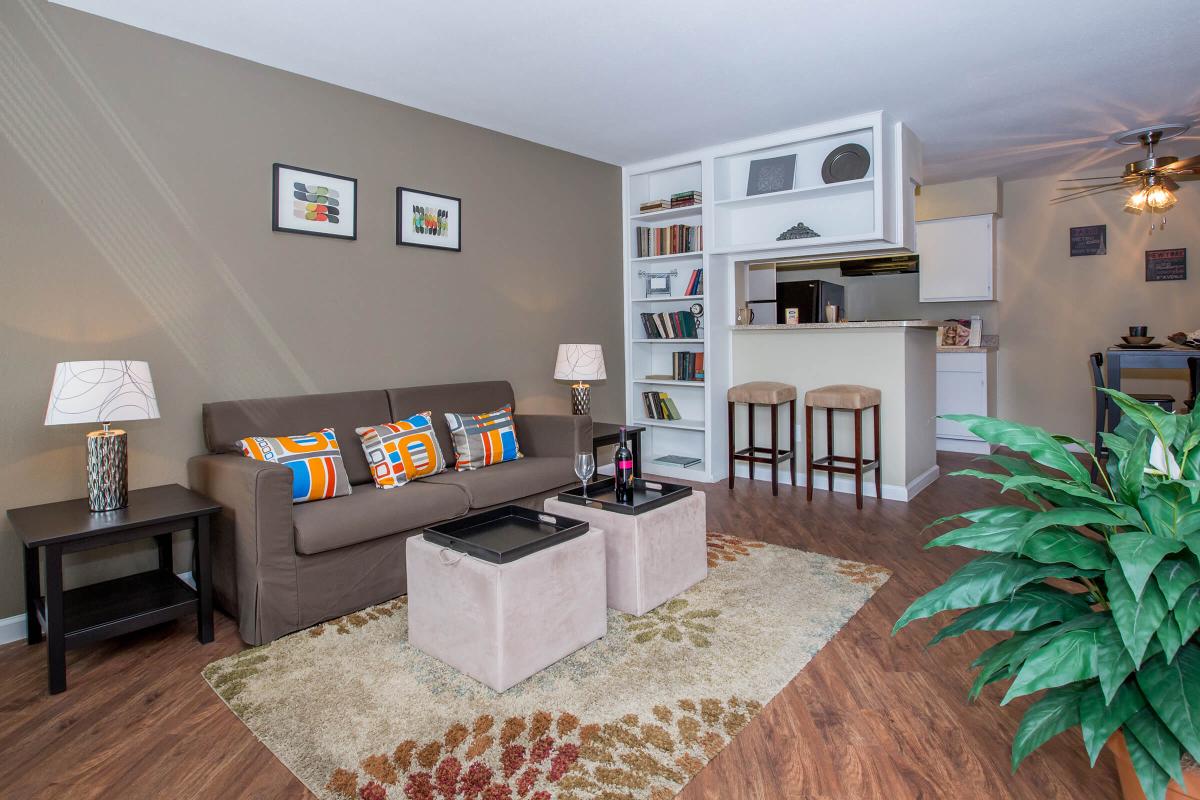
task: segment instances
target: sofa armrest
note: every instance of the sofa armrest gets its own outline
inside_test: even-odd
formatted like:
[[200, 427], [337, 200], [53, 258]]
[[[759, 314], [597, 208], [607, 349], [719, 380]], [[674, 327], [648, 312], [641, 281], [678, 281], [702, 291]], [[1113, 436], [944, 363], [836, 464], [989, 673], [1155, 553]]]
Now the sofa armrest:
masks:
[[592, 452], [592, 421], [589, 415], [550, 415], [514, 414], [514, 420], [519, 444], [523, 453], [533, 457], [560, 456], [572, 457], [577, 453]]
[[284, 465], [254, 460], [237, 454], [206, 454], [192, 457], [187, 464], [190, 487], [211, 498], [223, 507], [215, 522], [212, 540], [214, 593], [219, 604], [237, 618], [242, 638], [249, 644], [261, 644], [297, 627], [299, 615], [294, 529], [292, 513], [292, 471]]

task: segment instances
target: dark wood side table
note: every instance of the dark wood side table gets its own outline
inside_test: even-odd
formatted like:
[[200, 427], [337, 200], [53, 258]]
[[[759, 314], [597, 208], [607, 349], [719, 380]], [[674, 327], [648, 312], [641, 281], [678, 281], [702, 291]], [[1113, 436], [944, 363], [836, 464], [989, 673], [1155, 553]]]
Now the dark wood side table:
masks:
[[[44, 620], [48, 645], [49, 693], [55, 694], [66, 690], [65, 648], [103, 639], [196, 613], [198, 640], [204, 644], [213, 640], [213, 617], [210, 530], [211, 516], [220, 511], [220, 506], [204, 496], [176, 484], [130, 491], [128, 507], [108, 512], [90, 512], [87, 498], [8, 510], [8, 517], [24, 546], [24, 569], [28, 644], [40, 643]], [[64, 591], [62, 561], [64, 554], [151, 537], [155, 538], [158, 549], [158, 569]], [[172, 572], [172, 533], [189, 528], [193, 531], [196, 550], [194, 577], [197, 589], [193, 589]], [[46, 591], [41, 597], [38, 549], [45, 550]]]
[[[642, 477], [640, 434], [647, 429], [641, 426], [593, 421], [592, 448], [593, 458], [596, 459], [598, 447], [618, 444], [620, 436], [620, 428], [625, 427], [630, 448], [633, 458], [634, 477]], [[593, 480], [599, 480], [600, 476], [597, 470]]]

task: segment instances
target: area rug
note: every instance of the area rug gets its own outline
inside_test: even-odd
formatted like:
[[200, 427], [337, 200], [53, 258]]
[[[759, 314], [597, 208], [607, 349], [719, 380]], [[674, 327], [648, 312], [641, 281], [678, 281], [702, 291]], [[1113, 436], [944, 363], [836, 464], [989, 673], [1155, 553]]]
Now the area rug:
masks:
[[676, 795], [818, 652], [890, 576], [886, 569], [710, 532], [708, 577], [684, 594], [640, 618], [609, 610], [608, 635], [500, 695], [409, 645], [404, 597], [209, 664], [203, 676], [246, 726], [322, 800], [619, 800], [666, 800]]

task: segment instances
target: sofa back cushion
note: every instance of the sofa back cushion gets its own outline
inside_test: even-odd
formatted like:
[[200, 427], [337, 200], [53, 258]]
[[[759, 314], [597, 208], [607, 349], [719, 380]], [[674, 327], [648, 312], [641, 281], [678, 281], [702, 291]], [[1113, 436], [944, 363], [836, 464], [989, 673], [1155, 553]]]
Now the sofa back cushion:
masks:
[[445, 412], [477, 414], [514, 404], [514, 397], [511, 385], [506, 381], [488, 381], [388, 389], [387, 396], [391, 407], [392, 419], [402, 419], [423, 411], [430, 411], [437, 438], [446, 463], [455, 464], [456, 455], [452, 438], [445, 416]]
[[206, 447], [211, 452], [241, 452], [238, 441], [251, 436], [287, 436], [301, 432], [333, 428], [342, 446], [342, 457], [350, 483], [354, 485], [373, 482], [363, 449], [356, 442], [355, 428], [398, 417], [391, 416], [387, 393], [382, 390], [361, 391], [206, 403], [201, 407]]

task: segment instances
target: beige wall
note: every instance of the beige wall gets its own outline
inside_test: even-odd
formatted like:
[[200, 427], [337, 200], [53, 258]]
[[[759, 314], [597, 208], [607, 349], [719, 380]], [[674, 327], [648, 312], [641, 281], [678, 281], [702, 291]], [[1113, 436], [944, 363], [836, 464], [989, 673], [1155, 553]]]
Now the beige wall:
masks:
[[[1093, 421], [1087, 354], [1105, 349], [1134, 324], [1146, 324], [1161, 340], [1174, 331], [1200, 329], [1200, 186], [1184, 184], [1178, 206], [1169, 213], [1167, 230], [1148, 235], [1150, 218], [1124, 214], [1119, 191], [1050, 207], [1048, 201], [1057, 194], [1057, 176], [1004, 182], [1001, 187], [1003, 215], [997, 222], [997, 302], [968, 303], [917, 303], [917, 275], [883, 276], [857, 280], [851, 292], [852, 314], [891, 317], [961, 318], [980, 313], [988, 333], [999, 333], [997, 415], [1090, 440]], [[1148, 283], [1144, 280], [1144, 254], [1147, 249], [1188, 248], [1191, 261], [1187, 281]], [[1185, 373], [1126, 373], [1125, 390], [1165, 392], [1184, 399], [1188, 390]], [[1107, 224], [1107, 256], [1069, 257], [1069, 227]], [[939, 216], [982, 212], [972, 194], [956, 192], [963, 205], [938, 201]], [[937, 186], [925, 188], [926, 197], [938, 194]]]
[[[151, 364], [163, 418], [129, 425], [132, 486], [185, 480], [185, 458], [201, 450], [200, 403], [210, 400], [481, 379], [511, 379], [522, 411], [567, 413], [569, 390], [551, 379], [558, 342], [600, 342], [608, 357], [608, 381], [592, 390], [597, 417], [622, 419], [620, 171], [614, 167], [40, 2], [0, 3], [0, 297], [0, 507], [7, 508], [82, 495], [85, 426], [43, 427], [42, 420], [54, 364], [64, 359], [142, 358]], [[270, 231], [271, 165], [274, 160], [358, 178], [358, 240], [351, 242]], [[461, 255], [395, 246], [394, 191], [398, 184], [461, 197], [465, 224]], [[149, 549], [134, 547], [69, 559], [68, 584], [153, 566]], [[19, 546], [5, 520], [0, 523], [0, 618], [22, 611]], [[181, 551], [176, 568], [189, 568]]]

